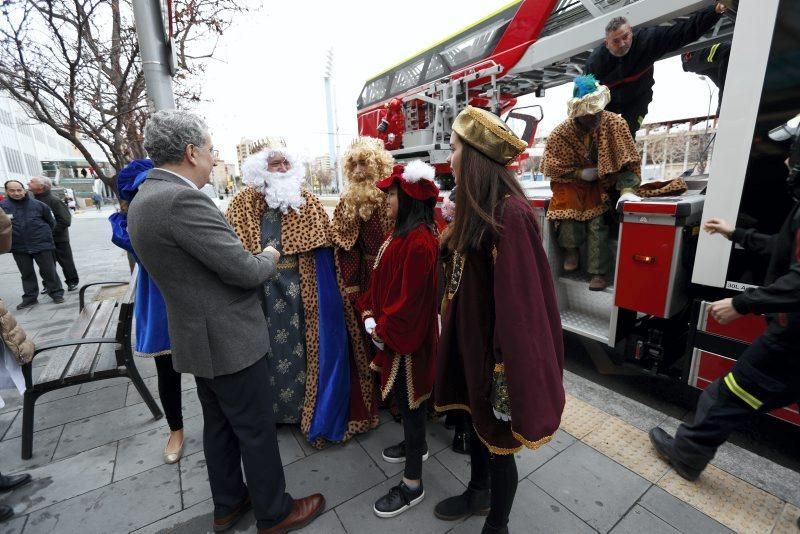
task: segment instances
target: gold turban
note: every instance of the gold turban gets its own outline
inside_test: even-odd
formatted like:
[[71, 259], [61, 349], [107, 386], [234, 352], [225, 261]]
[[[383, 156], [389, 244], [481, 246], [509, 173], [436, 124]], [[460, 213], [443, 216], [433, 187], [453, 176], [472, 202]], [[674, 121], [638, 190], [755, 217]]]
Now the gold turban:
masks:
[[503, 165], [507, 165], [527, 148], [527, 144], [516, 136], [502, 120], [491, 112], [468, 105], [455, 119], [452, 128], [459, 138], [494, 161]]
[[568, 109], [568, 116], [571, 118], [588, 115], [593, 115], [604, 110], [607, 105], [610, 101], [611, 97], [608, 87], [599, 84], [596, 91], [581, 97], [574, 97], [569, 100], [567, 105]]

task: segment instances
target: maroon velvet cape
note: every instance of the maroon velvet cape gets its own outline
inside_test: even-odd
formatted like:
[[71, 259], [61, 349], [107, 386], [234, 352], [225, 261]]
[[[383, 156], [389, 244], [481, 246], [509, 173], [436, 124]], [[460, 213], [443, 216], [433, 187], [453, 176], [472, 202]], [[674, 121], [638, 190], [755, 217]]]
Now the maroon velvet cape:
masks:
[[386, 399], [394, 386], [400, 365], [405, 365], [409, 405], [413, 409], [418, 407], [430, 396], [433, 386], [438, 335], [438, 308], [437, 304], [438, 270], [438, 240], [429, 227], [421, 225], [402, 236], [393, 237], [380, 256], [377, 267], [372, 273], [369, 289], [358, 299], [363, 318], [372, 317], [376, 320], [376, 333], [385, 343], [385, 350], [377, 350], [370, 367], [380, 373], [382, 400]]
[[[550, 441], [559, 426], [565, 402], [563, 386], [563, 342], [559, 311], [549, 265], [532, 208], [520, 198], [508, 197], [501, 211], [503, 228], [492, 246], [486, 254], [470, 253], [466, 255], [460, 283], [446, 310], [439, 346], [435, 406], [438, 411], [461, 409], [470, 413], [476, 433], [493, 454], [512, 454], [524, 446], [534, 449]], [[511, 408], [511, 422], [500, 421], [494, 415], [490, 400], [495, 366], [505, 371]], [[447, 280], [446, 292], [452, 288]]]

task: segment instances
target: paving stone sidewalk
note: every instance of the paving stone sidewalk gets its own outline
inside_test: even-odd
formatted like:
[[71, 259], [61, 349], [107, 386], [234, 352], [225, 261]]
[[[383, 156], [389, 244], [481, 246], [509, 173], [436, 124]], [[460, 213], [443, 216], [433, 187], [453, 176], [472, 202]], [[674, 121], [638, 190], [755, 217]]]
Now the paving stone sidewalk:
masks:
[[[517, 454], [520, 483], [511, 518], [510, 532], [619, 533], [731, 532], [798, 533], [794, 522], [800, 514], [800, 475], [728, 444], [696, 485], [685, 483], [648, 448], [645, 431], [657, 423], [672, 431], [680, 421], [567, 372], [564, 384], [570, 396], [563, 424], [555, 440], [537, 450]], [[0, 533], [211, 533], [212, 509], [202, 446], [202, 417], [192, 377], [183, 377], [183, 405], [186, 433], [186, 452], [179, 465], [164, 465], [161, 456], [168, 432], [164, 419], [155, 422], [131, 384], [122, 378], [78, 386], [46, 394], [37, 401], [33, 459], [20, 460], [21, 401], [15, 392], [3, 390], [6, 406], [0, 410], [0, 469], [4, 473], [31, 472], [34, 483], [0, 498], [15, 509], [16, 518], [0, 525]], [[295, 428], [282, 426], [277, 434], [289, 491], [297, 497], [321, 490], [327, 498], [327, 511], [302, 533], [478, 533], [484, 519], [475, 517], [454, 524], [435, 519], [432, 508], [439, 499], [462, 492], [469, 478], [469, 457], [455, 454], [449, 447], [452, 436], [438, 421], [428, 425], [429, 460], [424, 464], [425, 501], [393, 521], [380, 519], [373, 515], [372, 502], [400, 479], [402, 466], [381, 461], [381, 449], [402, 439], [402, 429], [384, 413], [379, 429], [346, 443], [318, 451], [308, 446]], [[72, 241], [83, 283], [127, 278], [126, 256], [108, 244], [107, 223], [100, 219], [76, 220]], [[38, 342], [53, 339], [64, 333], [77, 313], [77, 295], [71, 292], [65, 305], [45, 303], [17, 315], [21, 323]], [[12, 309], [19, 301], [19, 279], [12, 258], [0, 255], [0, 293]], [[138, 359], [138, 366], [154, 396], [158, 397], [153, 360]], [[233, 531], [256, 532], [251, 512]], [[35, 363], [36, 372], [41, 372], [45, 357]]]

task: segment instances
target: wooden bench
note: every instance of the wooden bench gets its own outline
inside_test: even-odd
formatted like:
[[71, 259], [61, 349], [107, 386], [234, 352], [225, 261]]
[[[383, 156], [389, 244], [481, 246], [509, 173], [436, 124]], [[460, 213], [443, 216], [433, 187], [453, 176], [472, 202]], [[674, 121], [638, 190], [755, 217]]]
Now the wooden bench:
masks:
[[79, 297], [80, 314], [63, 340], [44, 343], [36, 346], [34, 356], [46, 351], [52, 351], [50, 360], [34, 385], [32, 378], [32, 361], [22, 367], [26, 388], [24, 395], [21, 456], [24, 460], [32, 457], [34, 410], [37, 397], [51, 391], [79, 384], [117, 377], [129, 377], [156, 420], [164, 416], [137, 370], [132, 351], [132, 327], [138, 267], [133, 273], [124, 296], [120, 299], [111, 298], [85, 303], [85, 291], [92, 286], [104, 286], [121, 285], [126, 282], [102, 282], [84, 285], [80, 290]]

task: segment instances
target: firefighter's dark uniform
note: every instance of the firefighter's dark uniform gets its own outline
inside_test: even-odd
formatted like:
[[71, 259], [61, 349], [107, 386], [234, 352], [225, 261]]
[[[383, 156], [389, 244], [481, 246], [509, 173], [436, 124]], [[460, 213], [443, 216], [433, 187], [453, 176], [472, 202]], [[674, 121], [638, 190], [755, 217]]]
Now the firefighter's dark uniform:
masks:
[[[740, 357], [730, 372], [710, 385], [700, 397], [693, 423], [680, 425], [673, 442], [671, 459], [682, 463], [692, 476], [699, 474], [713, 457], [717, 449], [740, 424], [757, 413], [767, 412], [800, 401], [800, 203], [796, 203], [778, 234], [771, 236], [757, 233], [753, 230], [736, 229], [731, 237], [732, 241], [764, 256], [769, 261], [765, 282], [762, 287], [749, 289], [733, 298], [733, 307], [741, 314], [753, 313], [766, 315], [768, 325], [767, 331], [755, 341]], [[789, 185], [797, 199], [800, 194], [800, 153], [800, 140], [794, 141], [792, 158], [795, 166], [790, 174]]]
[[586, 73], [592, 74], [611, 90], [611, 100], [605, 110], [622, 115], [634, 135], [641, 125], [653, 96], [652, 88], [654, 84], [653, 63], [667, 54], [697, 40], [714, 26], [720, 17], [713, 5], [695, 13], [688, 19], [667, 27], [657, 26], [633, 29], [633, 41], [630, 49], [624, 57], [617, 57], [611, 54], [603, 43], [594, 49], [586, 63]]

